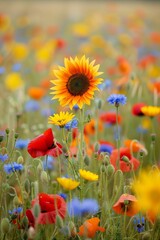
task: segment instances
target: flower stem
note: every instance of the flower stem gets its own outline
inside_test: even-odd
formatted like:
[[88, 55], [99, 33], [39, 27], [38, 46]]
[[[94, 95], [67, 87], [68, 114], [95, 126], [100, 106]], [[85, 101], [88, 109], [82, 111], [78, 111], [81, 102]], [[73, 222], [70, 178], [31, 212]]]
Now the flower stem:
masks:
[[116, 106], [116, 122], [117, 134], [116, 138], [118, 153], [118, 158], [116, 163], [117, 167], [116, 165], [117, 169], [120, 169], [120, 136], [119, 132], [118, 117], [118, 109], [119, 111], [118, 106]]
[[83, 128], [84, 114], [84, 110], [83, 107], [80, 111], [80, 139], [79, 152], [78, 156], [80, 159], [80, 168], [83, 169]]

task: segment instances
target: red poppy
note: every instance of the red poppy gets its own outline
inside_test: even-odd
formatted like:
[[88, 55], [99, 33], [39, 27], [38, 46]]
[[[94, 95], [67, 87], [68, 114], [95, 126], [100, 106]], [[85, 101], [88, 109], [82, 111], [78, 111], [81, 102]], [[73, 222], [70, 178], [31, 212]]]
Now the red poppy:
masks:
[[136, 116], [141, 116], [139, 117], [144, 116], [144, 114], [141, 110], [142, 106], [143, 107], [147, 105], [144, 103], [137, 103], [133, 105], [132, 108], [132, 114]]
[[113, 209], [117, 214], [126, 214], [126, 215], [131, 217], [135, 215], [139, 212], [138, 202], [136, 198], [135, 197], [135, 196], [128, 194], [122, 194], [118, 201], [114, 204]]
[[61, 154], [62, 154], [62, 145], [55, 141], [54, 136], [52, 132], [51, 127], [44, 132], [44, 133], [32, 140], [31, 141], [28, 145], [28, 147], [27, 149], [30, 155], [34, 158], [46, 155], [50, 155], [51, 156], [56, 157]]
[[144, 69], [148, 67], [150, 65], [156, 62], [156, 57], [152, 55], [147, 55], [145, 56], [139, 60], [138, 66], [142, 69]]
[[[124, 172], [128, 172], [132, 170], [132, 167], [130, 166], [133, 166], [133, 170], [135, 170], [139, 167], [140, 163], [139, 160], [138, 160], [132, 156], [131, 157], [130, 149], [126, 147], [127, 148], [120, 148], [120, 169]], [[118, 153], [118, 149], [114, 149], [116, 150], [113, 150], [110, 156], [110, 160], [111, 164], [115, 167], [115, 171], [117, 169]], [[126, 162], [122, 159], [125, 155], [129, 160], [130, 164]]]
[[79, 228], [79, 233], [77, 233], [81, 236], [87, 237], [89, 238], [93, 238], [95, 235], [97, 231], [99, 231], [104, 232], [105, 230], [105, 228], [98, 226], [98, 225], [100, 221], [100, 219], [96, 217], [94, 218], [92, 218], [85, 221]]
[[[116, 124], [116, 112], [104, 112], [106, 113], [102, 113], [100, 116], [101, 121], [105, 123], [113, 125]], [[120, 124], [122, 120], [121, 116], [119, 114], [118, 116], [118, 123]]]
[[26, 210], [26, 215], [28, 219], [29, 223], [29, 227], [32, 227], [30, 226], [34, 227], [35, 225], [35, 219], [33, 214], [31, 210], [29, 209]]
[[41, 211], [39, 215], [37, 220], [38, 224], [50, 224], [55, 223], [56, 219], [56, 216], [59, 215], [63, 220], [66, 214], [66, 203], [64, 199], [60, 196], [58, 195], [41, 193], [37, 195], [39, 196], [38, 197], [32, 200], [32, 208], [35, 204], [39, 204], [40, 206]]

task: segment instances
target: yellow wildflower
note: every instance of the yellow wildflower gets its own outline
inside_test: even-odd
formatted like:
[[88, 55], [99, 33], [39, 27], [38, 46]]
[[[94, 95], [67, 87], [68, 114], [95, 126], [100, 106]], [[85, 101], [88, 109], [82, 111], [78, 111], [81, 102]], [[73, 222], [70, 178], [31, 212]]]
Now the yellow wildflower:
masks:
[[21, 43], [15, 43], [12, 47], [12, 54], [14, 59], [20, 61], [18, 60], [22, 60], [26, 58], [28, 54], [28, 49], [26, 45]]
[[21, 87], [22, 87], [23, 83], [23, 80], [22, 80], [20, 75], [17, 73], [11, 73], [7, 75], [5, 81], [6, 88], [9, 90], [14, 91]]
[[97, 181], [98, 179], [98, 175], [93, 173], [92, 172], [81, 169], [79, 169], [80, 176], [86, 180], [91, 181]]
[[72, 190], [76, 188], [80, 183], [81, 182], [78, 182], [69, 178], [57, 178], [58, 183], [65, 189], [68, 190]]
[[69, 122], [72, 120], [75, 115], [71, 113], [67, 112], [60, 112], [60, 114], [55, 114], [52, 116], [50, 116], [48, 120], [49, 120], [49, 123], [54, 124], [62, 128]]
[[133, 189], [136, 195], [142, 212], [151, 212], [155, 214], [153, 215], [157, 215], [160, 214], [160, 171], [157, 169], [153, 169], [155, 170], [147, 171], [142, 171], [139, 176], [138, 179], [133, 182]]
[[141, 108], [141, 112], [142, 111], [144, 115], [151, 117], [158, 116], [156, 115], [160, 114], [160, 107], [154, 106], [145, 106]]

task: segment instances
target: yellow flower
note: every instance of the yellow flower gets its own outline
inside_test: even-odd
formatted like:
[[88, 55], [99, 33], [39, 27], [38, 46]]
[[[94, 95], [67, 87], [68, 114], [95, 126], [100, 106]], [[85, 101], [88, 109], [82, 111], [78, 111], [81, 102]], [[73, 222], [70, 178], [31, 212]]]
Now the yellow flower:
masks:
[[57, 125], [62, 128], [69, 122], [72, 120], [75, 115], [71, 113], [67, 112], [60, 112], [60, 114], [55, 114], [52, 116], [50, 116], [48, 120], [49, 120], [49, 123]]
[[144, 114], [145, 115], [151, 117], [158, 116], [156, 115], [160, 114], [160, 107], [152, 106], [145, 106], [141, 108], [141, 110]]
[[58, 183], [65, 189], [68, 190], [72, 190], [76, 188], [80, 183], [81, 182], [78, 182], [69, 178], [57, 178]]
[[142, 212], [146, 212], [150, 211], [155, 214], [160, 214], [160, 171], [157, 169], [153, 169], [155, 170], [147, 171], [142, 171], [139, 176], [138, 179], [133, 182], [133, 189], [136, 195]]
[[59, 70], [55, 70], [54, 73], [57, 78], [57, 79], [51, 81], [55, 86], [51, 88], [54, 91], [50, 94], [53, 94], [55, 96], [51, 99], [57, 99], [60, 101], [60, 105], [63, 106], [69, 105], [72, 110], [73, 106], [77, 104], [81, 109], [84, 103], [90, 105], [90, 102], [93, 97], [95, 89], [96, 90], [98, 90], [97, 85], [99, 85], [102, 81], [101, 77], [96, 79], [96, 77], [97, 77], [103, 73], [99, 72], [98, 73], [99, 65], [94, 66], [94, 64], [95, 60], [90, 63], [89, 64], [89, 59], [84, 56], [80, 59], [79, 60], [76, 56], [75, 59], [69, 58], [71, 59], [65, 58], [64, 63], [65, 63], [65, 67], [60, 67], [59, 65]]
[[79, 37], [84, 37], [88, 36], [90, 32], [90, 28], [85, 24], [81, 23], [77, 23], [72, 26], [72, 30], [75, 35]]
[[18, 60], [22, 60], [26, 58], [28, 54], [28, 49], [26, 45], [21, 43], [15, 43], [12, 47], [12, 51], [13, 57], [14, 59], [20, 61]]
[[36, 57], [37, 61], [43, 62], [44, 63], [48, 63], [52, 58], [56, 45], [55, 41], [49, 41], [47, 42], [36, 51]]
[[98, 175], [93, 173], [92, 172], [80, 169], [79, 170], [80, 176], [86, 180], [91, 181], [97, 181], [98, 179]]
[[11, 73], [7, 75], [5, 81], [6, 88], [12, 91], [14, 91], [21, 87], [22, 87], [23, 83], [23, 82], [20, 75], [17, 73]]

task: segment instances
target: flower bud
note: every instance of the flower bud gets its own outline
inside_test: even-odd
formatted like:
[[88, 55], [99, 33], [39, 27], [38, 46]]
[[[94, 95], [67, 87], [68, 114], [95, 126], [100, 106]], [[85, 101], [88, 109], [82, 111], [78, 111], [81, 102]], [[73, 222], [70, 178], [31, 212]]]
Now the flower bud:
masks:
[[113, 175], [113, 174], [115, 171], [115, 169], [113, 165], [109, 164], [106, 168], [106, 173], [108, 177], [112, 175]]
[[28, 232], [28, 239], [34, 239], [35, 237], [35, 233], [36, 235], [35, 229], [33, 227], [29, 227]]
[[58, 228], [62, 228], [63, 226], [63, 221], [60, 215], [58, 213], [56, 216], [56, 224]]
[[3, 234], [7, 234], [9, 231], [10, 226], [9, 219], [7, 218], [3, 218], [1, 222], [1, 232], [2, 230]]
[[101, 172], [105, 172], [106, 171], [106, 167], [103, 165], [101, 165], [100, 170]]
[[35, 218], [39, 218], [38, 217], [41, 211], [40, 206], [40, 205], [36, 203], [33, 208], [33, 213]]
[[17, 163], [22, 164], [24, 164], [24, 158], [21, 156], [19, 156], [17, 160]]
[[139, 153], [141, 158], [142, 157], [144, 156], [144, 151], [142, 150], [141, 149]]
[[19, 196], [15, 196], [13, 199], [13, 204], [16, 208], [17, 207], [21, 204], [21, 202], [18, 197]]
[[2, 142], [4, 137], [1, 135], [0, 136], [0, 142]]
[[19, 134], [17, 133], [14, 134], [15, 139], [17, 139]]
[[96, 152], [98, 152], [100, 148], [100, 145], [97, 141], [94, 146], [95, 153]]
[[120, 159], [126, 163], [130, 164], [130, 161], [128, 157], [126, 156], [124, 156]]
[[86, 155], [84, 158], [84, 163], [88, 166], [89, 166], [90, 160], [90, 158]]
[[28, 224], [29, 222], [27, 217], [25, 215], [22, 220], [22, 224], [23, 228], [28, 229]]
[[5, 131], [7, 135], [8, 135], [10, 131], [8, 127]]
[[41, 174], [40, 178], [43, 184], [44, 183], [48, 183], [48, 176], [46, 172], [44, 171], [42, 171]]
[[155, 142], [156, 138], [156, 134], [151, 134], [151, 141], [154, 142]]
[[30, 182], [28, 178], [25, 180], [24, 187], [27, 193], [30, 193]]

